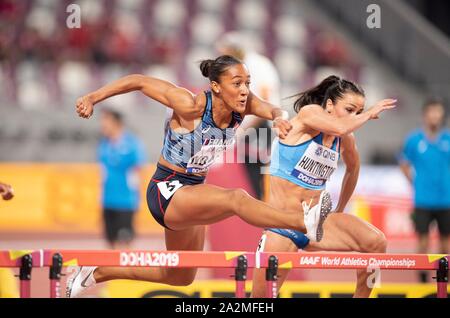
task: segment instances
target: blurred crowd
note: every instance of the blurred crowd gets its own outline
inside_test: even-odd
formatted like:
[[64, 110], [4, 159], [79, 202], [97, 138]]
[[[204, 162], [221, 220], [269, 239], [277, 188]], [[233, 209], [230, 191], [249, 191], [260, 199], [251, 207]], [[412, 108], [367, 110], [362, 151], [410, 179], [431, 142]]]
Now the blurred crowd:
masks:
[[[284, 11], [290, 11], [289, 1], [222, 0], [213, 3], [205, 0], [166, 1], [158, 0], [58, 1], [50, 0], [0, 0], [0, 78], [6, 84], [2, 90], [3, 104], [17, 104], [26, 108], [41, 108], [45, 105], [64, 105], [65, 98], [69, 99], [118, 76], [131, 72], [150, 73], [157, 69], [158, 75], [188, 87], [198, 87], [200, 82], [196, 61], [216, 55], [213, 42], [224, 32], [234, 29], [247, 31], [253, 43], [247, 43], [273, 60], [281, 75], [281, 81], [294, 91], [315, 81], [315, 71], [322, 67], [332, 67], [354, 79], [357, 74], [358, 65], [350, 55], [344, 42], [329, 31], [325, 31], [313, 23], [299, 19], [297, 15], [286, 15]], [[81, 9], [81, 28], [67, 28], [66, 21], [72, 12], [66, 10], [71, 3], [78, 4]]]
[[[150, 29], [145, 32], [133, 32], [132, 27], [123, 19], [114, 15], [113, 11], [114, 5], [99, 2], [100, 12], [89, 19], [84, 18], [91, 16], [82, 9], [82, 27], [70, 29], [66, 25], [66, 21], [70, 13], [65, 10], [72, 1], [24, 1], [0, 0], [0, 17], [2, 28], [0, 35], [1, 59], [15, 63], [26, 60], [30, 61], [58, 63], [63, 60], [77, 60], [99, 64], [112, 63], [140, 63], [144, 64], [160, 62], [167, 62], [168, 53], [173, 50], [174, 42], [170, 43], [163, 38], [155, 38]], [[44, 4], [53, 4], [48, 7]]]

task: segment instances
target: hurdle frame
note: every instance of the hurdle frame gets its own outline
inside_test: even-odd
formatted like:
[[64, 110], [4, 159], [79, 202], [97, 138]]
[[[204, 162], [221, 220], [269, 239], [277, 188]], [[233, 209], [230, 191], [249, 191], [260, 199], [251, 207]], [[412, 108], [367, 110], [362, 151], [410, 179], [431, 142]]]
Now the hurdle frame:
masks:
[[277, 298], [278, 292], [277, 282], [278, 278], [278, 258], [274, 255], [270, 255], [268, 261], [268, 265], [266, 269], [266, 298]]
[[49, 267], [50, 298], [61, 298], [60, 283], [63, 267], [80, 266], [146, 267], [193, 268], [233, 268], [236, 285], [235, 292], [236, 298], [246, 298], [245, 287], [247, 276], [247, 269], [252, 268], [266, 269], [266, 298], [276, 298], [278, 294], [277, 277], [278, 269], [364, 269], [377, 267], [382, 270], [434, 270], [436, 274], [437, 298], [447, 298], [447, 291], [449, 271], [448, 255], [438, 254], [408, 254], [340, 253], [304, 252], [293, 253], [241, 252], [236, 251], [226, 252], [176, 251], [148, 251], [140, 250], [132, 251], [108, 250], [60, 250], [52, 250], [0, 251], [0, 267], [20, 268], [20, 298], [31, 298], [31, 288], [32, 268]]
[[61, 286], [60, 282], [62, 273], [63, 261], [62, 257], [60, 253], [55, 253], [52, 257], [52, 263], [50, 267], [49, 273], [50, 289], [50, 298], [59, 298], [61, 297], [60, 290], [60, 286]]
[[245, 298], [246, 294], [245, 290], [245, 286], [247, 278], [247, 274], [248, 264], [247, 257], [244, 255], [240, 255], [239, 257], [238, 255], [237, 265], [235, 269], [235, 276], [234, 274], [236, 285], [235, 294], [236, 298]]
[[31, 296], [31, 276], [33, 265], [33, 259], [31, 254], [25, 254], [21, 259], [21, 263], [19, 275], [20, 285], [20, 297], [23, 298], [30, 298]]
[[448, 260], [446, 257], [442, 257], [439, 261], [439, 266], [437, 270], [436, 280], [437, 284], [437, 297], [440, 298], [447, 298], [447, 290], [449, 271], [449, 265]]

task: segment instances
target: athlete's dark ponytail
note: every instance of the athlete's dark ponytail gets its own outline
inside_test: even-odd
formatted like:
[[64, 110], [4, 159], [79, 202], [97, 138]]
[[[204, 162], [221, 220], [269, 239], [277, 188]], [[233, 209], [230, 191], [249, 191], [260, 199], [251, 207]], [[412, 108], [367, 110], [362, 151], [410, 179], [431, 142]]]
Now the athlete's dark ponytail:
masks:
[[316, 86], [297, 95], [295, 95], [299, 97], [294, 104], [294, 110], [298, 113], [303, 106], [313, 104], [317, 104], [325, 107], [327, 99], [331, 99], [333, 103], [338, 99], [342, 97], [347, 92], [351, 92], [362, 96], [366, 96], [362, 88], [353, 82], [342, 79], [334, 75], [332, 75], [324, 79], [321, 83]]
[[216, 60], [209, 59], [201, 61], [200, 66], [201, 71], [203, 76], [209, 78], [210, 82], [211, 81], [219, 82], [219, 77], [231, 66], [238, 64], [243, 64], [243, 62], [236, 58], [232, 56], [228, 55], [222, 55], [215, 59]]

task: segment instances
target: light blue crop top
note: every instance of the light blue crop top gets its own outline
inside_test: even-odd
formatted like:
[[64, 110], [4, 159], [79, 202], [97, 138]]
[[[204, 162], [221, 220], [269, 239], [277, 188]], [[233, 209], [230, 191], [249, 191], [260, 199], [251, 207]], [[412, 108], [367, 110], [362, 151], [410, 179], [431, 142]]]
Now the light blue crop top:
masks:
[[321, 133], [311, 139], [298, 145], [287, 145], [280, 142], [278, 138], [275, 139], [272, 146], [272, 150], [270, 170], [270, 174], [287, 180], [304, 188], [316, 190], [325, 190], [326, 182], [336, 169], [340, 154], [340, 138], [336, 137], [333, 142], [331, 149], [323, 146], [323, 134]]

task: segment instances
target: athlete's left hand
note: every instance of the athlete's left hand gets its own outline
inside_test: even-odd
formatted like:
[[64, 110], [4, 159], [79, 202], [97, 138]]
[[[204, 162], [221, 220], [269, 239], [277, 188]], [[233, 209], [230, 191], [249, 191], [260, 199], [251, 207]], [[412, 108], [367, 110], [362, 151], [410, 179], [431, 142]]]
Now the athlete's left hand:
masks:
[[280, 117], [278, 117], [273, 120], [273, 128], [276, 129], [277, 134], [280, 139], [284, 139], [288, 134], [291, 129], [292, 129], [292, 125], [289, 121], [284, 119]]

